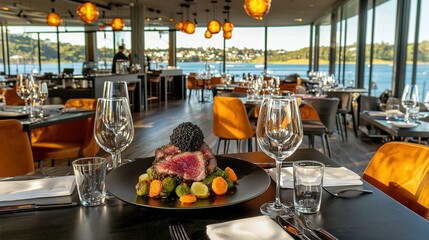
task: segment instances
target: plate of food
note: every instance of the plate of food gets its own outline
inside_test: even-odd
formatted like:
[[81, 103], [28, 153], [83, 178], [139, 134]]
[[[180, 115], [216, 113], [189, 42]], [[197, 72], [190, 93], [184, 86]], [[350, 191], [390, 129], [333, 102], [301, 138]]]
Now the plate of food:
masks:
[[0, 119], [15, 119], [26, 118], [30, 115], [28, 113], [21, 111], [0, 111]]
[[125, 164], [113, 170], [107, 175], [106, 184], [108, 191], [118, 198], [128, 203], [144, 207], [177, 210], [201, 209], [228, 206], [248, 201], [264, 193], [268, 188], [271, 182], [267, 173], [260, 167], [250, 162], [223, 156], [215, 156], [209, 147], [205, 144], [202, 136], [194, 133], [200, 128], [190, 123], [183, 123], [176, 128], [170, 138], [170, 143], [157, 149], [154, 157], [139, 159], [133, 162]]

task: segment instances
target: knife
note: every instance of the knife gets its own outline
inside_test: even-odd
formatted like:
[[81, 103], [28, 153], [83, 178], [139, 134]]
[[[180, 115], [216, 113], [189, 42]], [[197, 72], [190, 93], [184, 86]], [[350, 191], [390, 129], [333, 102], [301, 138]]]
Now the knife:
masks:
[[3, 206], [0, 207], [0, 213], [18, 212], [22, 211], [37, 210], [49, 209], [54, 208], [69, 207], [76, 206], [77, 204], [77, 202], [70, 202], [72, 203], [60, 204], [23, 204], [19, 205]]
[[311, 240], [301, 231], [294, 225], [285, 218], [278, 216], [277, 219], [277, 223], [284, 229], [289, 233], [297, 237], [302, 240]]
[[337, 238], [324, 229], [319, 227], [309, 220], [307, 217], [303, 216], [301, 217], [304, 219], [305, 223], [308, 228], [321, 234], [326, 238], [330, 240], [338, 240]]

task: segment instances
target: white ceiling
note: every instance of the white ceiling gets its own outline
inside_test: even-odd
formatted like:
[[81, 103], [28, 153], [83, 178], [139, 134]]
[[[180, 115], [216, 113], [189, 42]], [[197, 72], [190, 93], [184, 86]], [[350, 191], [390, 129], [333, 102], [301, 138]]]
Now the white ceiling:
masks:
[[[332, 8], [345, 0], [272, 0], [271, 10], [262, 21], [256, 20], [247, 16], [243, 8], [243, 4], [244, 0], [231, 0], [231, 3], [227, 3], [226, 0], [218, 0], [216, 5], [216, 19], [222, 22], [226, 15], [222, 12], [227, 4], [231, 7], [230, 14], [230, 20], [237, 26], [279, 26], [306, 25], [328, 14]], [[144, 5], [146, 10], [143, 14], [149, 18], [162, 17], [164, 21], [151, 21], [149, 25], [169, 25], [173, 27], [174, 23], [169, 23], [168, 19], [181, 20], [182, 16], [176, 13], [184, 11], [184, 18], [187, 18], [187, 11], [179, 5], [186, 3], [190, 4], [189, 13], [189, 19], [194, 20], [192, 14], [196, 11], [198, 24], [204, 26], [207, 22], [207, 18], [213, 18], [213, 14], [214, 4], [209, 0], [136, 0], [132, 1], [122, 0], [92, 0], [100, 6], [100, 18], [98, 21], [105, 22], [118, 15], [126, 20], [129, 25], [130, 7], [140, 5]], [[76, 15], [76, 9], [79, 4], [80, 0], [57, 0], [53, 2], [49, 0], [0, 0], [0, 21], [9, 25], [24, 25], [28, 24], [45, 25], [45, 18], [53, 6], [56, 12], [61, 16], [67, 25], [83, 25]], [[4, 6], [10, 9], [7, 11], [1, 10]], [[209, 14], [205, 13], [206, 8], [210, 10]], [[302, 19], [302, 22], [295, 21], [295, 19]], [[104, 18], [102, 18], [102, 11], [104, 11]]]

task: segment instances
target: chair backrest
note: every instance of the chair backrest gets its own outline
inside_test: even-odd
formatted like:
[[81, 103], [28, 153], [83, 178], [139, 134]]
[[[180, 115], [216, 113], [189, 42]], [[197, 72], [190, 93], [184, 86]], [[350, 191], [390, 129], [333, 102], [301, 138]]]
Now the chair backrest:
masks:
[[248, 139], [253, 137], [253, 132], [252, 127], [250, 123], [243, 103], [241, 99], [233, 97], [214, 96], [213, 115], [213, 131], [214, 135], [221, 138], [230, 139]]
[[223, 84], [222, 79], [221, 77], [212, 77], [210, 80], [209, 85], [212, 85]]
[[236, 86], [235, 88], [234, 86], [233, 92], [235, 92], [248, 93], [246, 92], [250, 89], [247, 87]]
[[7, 106], [8, 105], [25, 105], [25, 104], [24, 100], [21, 99], [16, 92], [15, 87], [11, 88], [5, 89], [3, 91], [4, 98]]
[[350, 112], [351, 110], [352, 96], [350, 92], [328, 92], [327, 95], [328, 98], [338, 98], [339, 100], [338, 110], [345, 112]]
[[[60, 124], [49, 126], [42, 128], [34, 129], [32, 132], [32, 142], [74, 142], [81, 143], [81, 147], [80, 154], [81, 157], [94, 156], [98, 153], [99, 147], [95, 139], [93, 134], [94, 124], [94, 119], [92, 116], [91, 118], [83, 119], [67, 122]], [[75, 98], [77, 99], [70, 99], [64, 104], [65, 108], [70, 108], [94, 110], [95, 112], [96, 106], [96, 99]]]
[[34, 162], [30, 142], [27, 133], [23, 129], [21, 123], [17, 120], [0, 120], [0, 177], [9, 177], [13, 176], [22, 175], [34, 171]]
[[304, 103], [302, 103], [299, 107], [300, 114], [301, 116], [301, 120], [320, 120], [320, 118], [318, 113], [313, 107], [308, 104]]
[[307, 92], [306, 88], [304, 86], [298, 85], [296, 87], [296, 93], [299, 94], [306, 94]]
[[195, 76], [191, 76], [191, 75], [187, 77], [187, 88], [190, 89], [197, 89], [197, 87], [198, 89], [197, 80]]
[[361, 95], [360, 97], [359, 95], [358, 106], [358, 111], [361, 112], [367, 110], [375, 111], [379, 110], [380, 102], [379, 98], [372, 96], [367, 96]]
[[320, 121], [327, 127], [328, 131], [328, 133], [331, 133], [335, 131], [336, 127], [336, 123], [335, 118], [339, 102], [339, 98], [310, 98], [304, 100], [306, 104], [307, 104], [314, 108], [317, 112], [320, 118]]
[[373, 157], [363, 174], [362, 178], [371, 184], [425, 218], [429, 220], [429, 146], [411, 143], [401, 142], [389, 142], [380, 147]]

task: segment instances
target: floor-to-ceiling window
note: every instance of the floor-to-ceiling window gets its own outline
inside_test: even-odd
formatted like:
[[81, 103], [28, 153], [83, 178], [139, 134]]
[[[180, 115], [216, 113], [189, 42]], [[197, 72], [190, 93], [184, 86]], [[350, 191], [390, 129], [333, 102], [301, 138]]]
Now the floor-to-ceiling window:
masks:
[[[169, 33], [167, 29], [163, 30], [145, 30], [145, 56], [149, 57], [152, 60], [151, 63], [150, 69], [160, 69], [168, 67], [169, 53]], [[178, 37], [186, 33], [177, 33]]]
[[83, 31], [83, 27], [68, 27], [59, 33], [60, 45], [60, 64], [61, 62], [60, 70], [62, 71], [66, 68], [70, 68], [74, 69], [74, 74], [82, 74], [82, 69], [83, 63], [86, 59], [85, 54], [85, 35]]
[[357, 48], [357, 40], [358, 18], [359, 0], [352, 0], [345, 5], [343, 9], [344, 13], [343, 15], [346, 19], [345, 34], [344, 39], [345, 47], [343, 50], [343, 55], [345, 62], [343, 70], [343, 74], [342, 76], [341, 83], [345, 85], [353, 85], [356, 77], [356, 70]]
[[[429, 1], [425, 0], [421, 0], [421, 8], [419, 9], [416, 8], [416, 11], [420, 11], [420, 17], [418, 45], [417, 59], [416, 66], [416, 84], [418, 84], [420, 89], [420, 99], [423, 100], [426, 94], [429, 89], [429, 29], [427, 28], [427, 24], [429, 21], [429, 16], [427, 13], [429, 10]], [[414, 0], [412, 4], [415, 4], [418, 0]], [[410, 19], [410, 24], [414, 20]]]
[[114, 43], [113, 36], [113, 32], [109, 31], [99, 31], [96, 33], [97, 43], [97, 56], [98, 68], [101, 69], [108, 70], [112, 68], [112, 62], [114, 54], [114, 48], [113, 50]]
[[307, 75], [309, 59], [310, 31], [310, 27], [308, 26], [282, 27], [269, 27], [267, 34], [267, 69], [271, 71], [275, 75], [287, 76], [287, 75], [296, 73], [304, 77]]
[[318, 58], [319, 64], [319, 72], [325, 72], [327, 75], [329, 72], [329, 56], [330, 52], [331, 30], [331, 20], [330, 22], [331, 16], [329, 15], [322, 20], [322, 24], [320, 26], [319, 48], [319, 60]]

